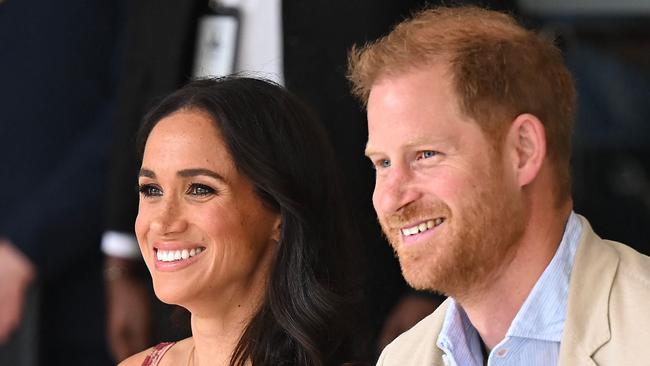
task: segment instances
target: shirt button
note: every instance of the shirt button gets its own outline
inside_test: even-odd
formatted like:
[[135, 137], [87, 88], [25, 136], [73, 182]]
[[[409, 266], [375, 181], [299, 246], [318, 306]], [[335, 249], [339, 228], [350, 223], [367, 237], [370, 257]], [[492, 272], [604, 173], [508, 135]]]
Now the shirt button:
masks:
[[500, 358], [502, 358], [506, 356], [508, 352], [508, 350], [504, 348], [501, 349], [500, 349], [496, 352], [496, 356]]

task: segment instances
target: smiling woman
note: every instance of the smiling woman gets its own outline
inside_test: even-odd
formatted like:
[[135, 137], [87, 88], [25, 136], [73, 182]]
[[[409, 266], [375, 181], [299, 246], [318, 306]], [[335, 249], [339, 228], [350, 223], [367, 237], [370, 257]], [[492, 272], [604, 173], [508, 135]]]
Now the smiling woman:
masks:
[[164, 302], [180, 305], [190, 311], [193, 336], [180, 342], [160, 345], [127, 359], [122, 365], [170, 365], [183, 364], [206, 365], [329, 365], [343, 363], [350, 354], [349, 322], [344, 310], [350, 306], [354, 279], [346, 268], [352, 265], [347, 255], [356, 243], [337, 183], [332, 153], [324, 133], [299, 101], [275, 84], [257, 79], [231, 77], [195, 81], [165, 99], [146, 116], [140, 135], [142, 143], [142, 163], [139, 176], [140, 203], [136, 231], [143, 257], [151, 274], [156, 295]]

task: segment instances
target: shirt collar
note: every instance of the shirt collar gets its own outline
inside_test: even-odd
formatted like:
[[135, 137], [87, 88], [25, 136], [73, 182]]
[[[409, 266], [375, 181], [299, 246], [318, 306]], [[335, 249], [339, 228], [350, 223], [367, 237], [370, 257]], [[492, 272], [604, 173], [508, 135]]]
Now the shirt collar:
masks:
[[562, 240], [554, 256], [534, 286], [529, 295], [515, 317], [505, 337], [519, 337], [549, 341], [560, 342], [566, 317], [569, 283], [575, 255], [582, 229], [580, 220], [576, 214], [572, 212], [567, 222]]
[[464, 360], [465, 365], [470, 362], [473, 364], [466, 366], [481, 365], [483, 361], [481, 347], [478, 333], [471, 323], [462, 307], [451, 297], [449, 303], [441, 331], [437, 339], [437, 345], [445, 354], [450, 355], [456, 360]]

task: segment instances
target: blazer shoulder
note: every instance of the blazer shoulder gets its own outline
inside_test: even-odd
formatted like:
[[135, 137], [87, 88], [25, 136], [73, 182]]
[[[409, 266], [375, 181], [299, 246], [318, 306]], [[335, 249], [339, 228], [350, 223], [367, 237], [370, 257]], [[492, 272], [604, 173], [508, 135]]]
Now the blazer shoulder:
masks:
[[616, 251], [620, 259], [619, 272], [619, 276], [628, 281], [633, 281], [637, 282], [642, 286], [650, 290], [650, 257], [649, 257], [622, 243], [612, 241], [604, 240], [605, 243]]
[[636, 364], [638, 360], [650, 358], [650, 350], [647, 346], [647, 341], [650, 337], [650, 313], [647, 309], [647, 305], [650, 301], [650, 257], [643, 255], [625, 244], [601, 239], [586, 225], [586, 237], [580, 245], [573, 271], [567, 316], [561, 350], [562, 364], [580, 364], [576, 358], [580, 355], [590, 358], [598, 365], [619, 365]]
[[[647, 296], [650, 289], [650, 257], [640, 253], [625, 244], [600, 238], [593, 230], [587, 220], [582, 217], [583, 231], [574, 266], [575, 275], [577, 282], [609, 287], [632, 286], [643, 292], [638, 295]], [[591, 291], [586, 295], [592, 295]], [[598, 283], [593, 283], [596, 279]]]
[[639, 359], [650, 359], [650, 348], [647, 347], [647, 343], [650, 338], [650, 313], [647, 305], [650, 301], [650, 257], [646, 256], [623, 244], [609, 241], [603, 241], [606, 245], [614, 249], [619, 257], [619, 263], [609, 296], [607, 317], [608, 317], [609, 340], [594, 356], [594, 360], [599, 364], [637, 364]]

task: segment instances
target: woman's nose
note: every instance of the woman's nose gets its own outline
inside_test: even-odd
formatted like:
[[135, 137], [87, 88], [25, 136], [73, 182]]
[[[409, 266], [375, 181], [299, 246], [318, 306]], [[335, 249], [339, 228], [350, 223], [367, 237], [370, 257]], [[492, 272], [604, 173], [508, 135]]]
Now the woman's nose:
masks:
[[160, 235], [165, 235], [182, 232], [187, 228], [187, 222], [184, 217], [180, 204], [172, 199], [163, 201], [159, 207], [159, 210], [151, 222], [151, 230]]

